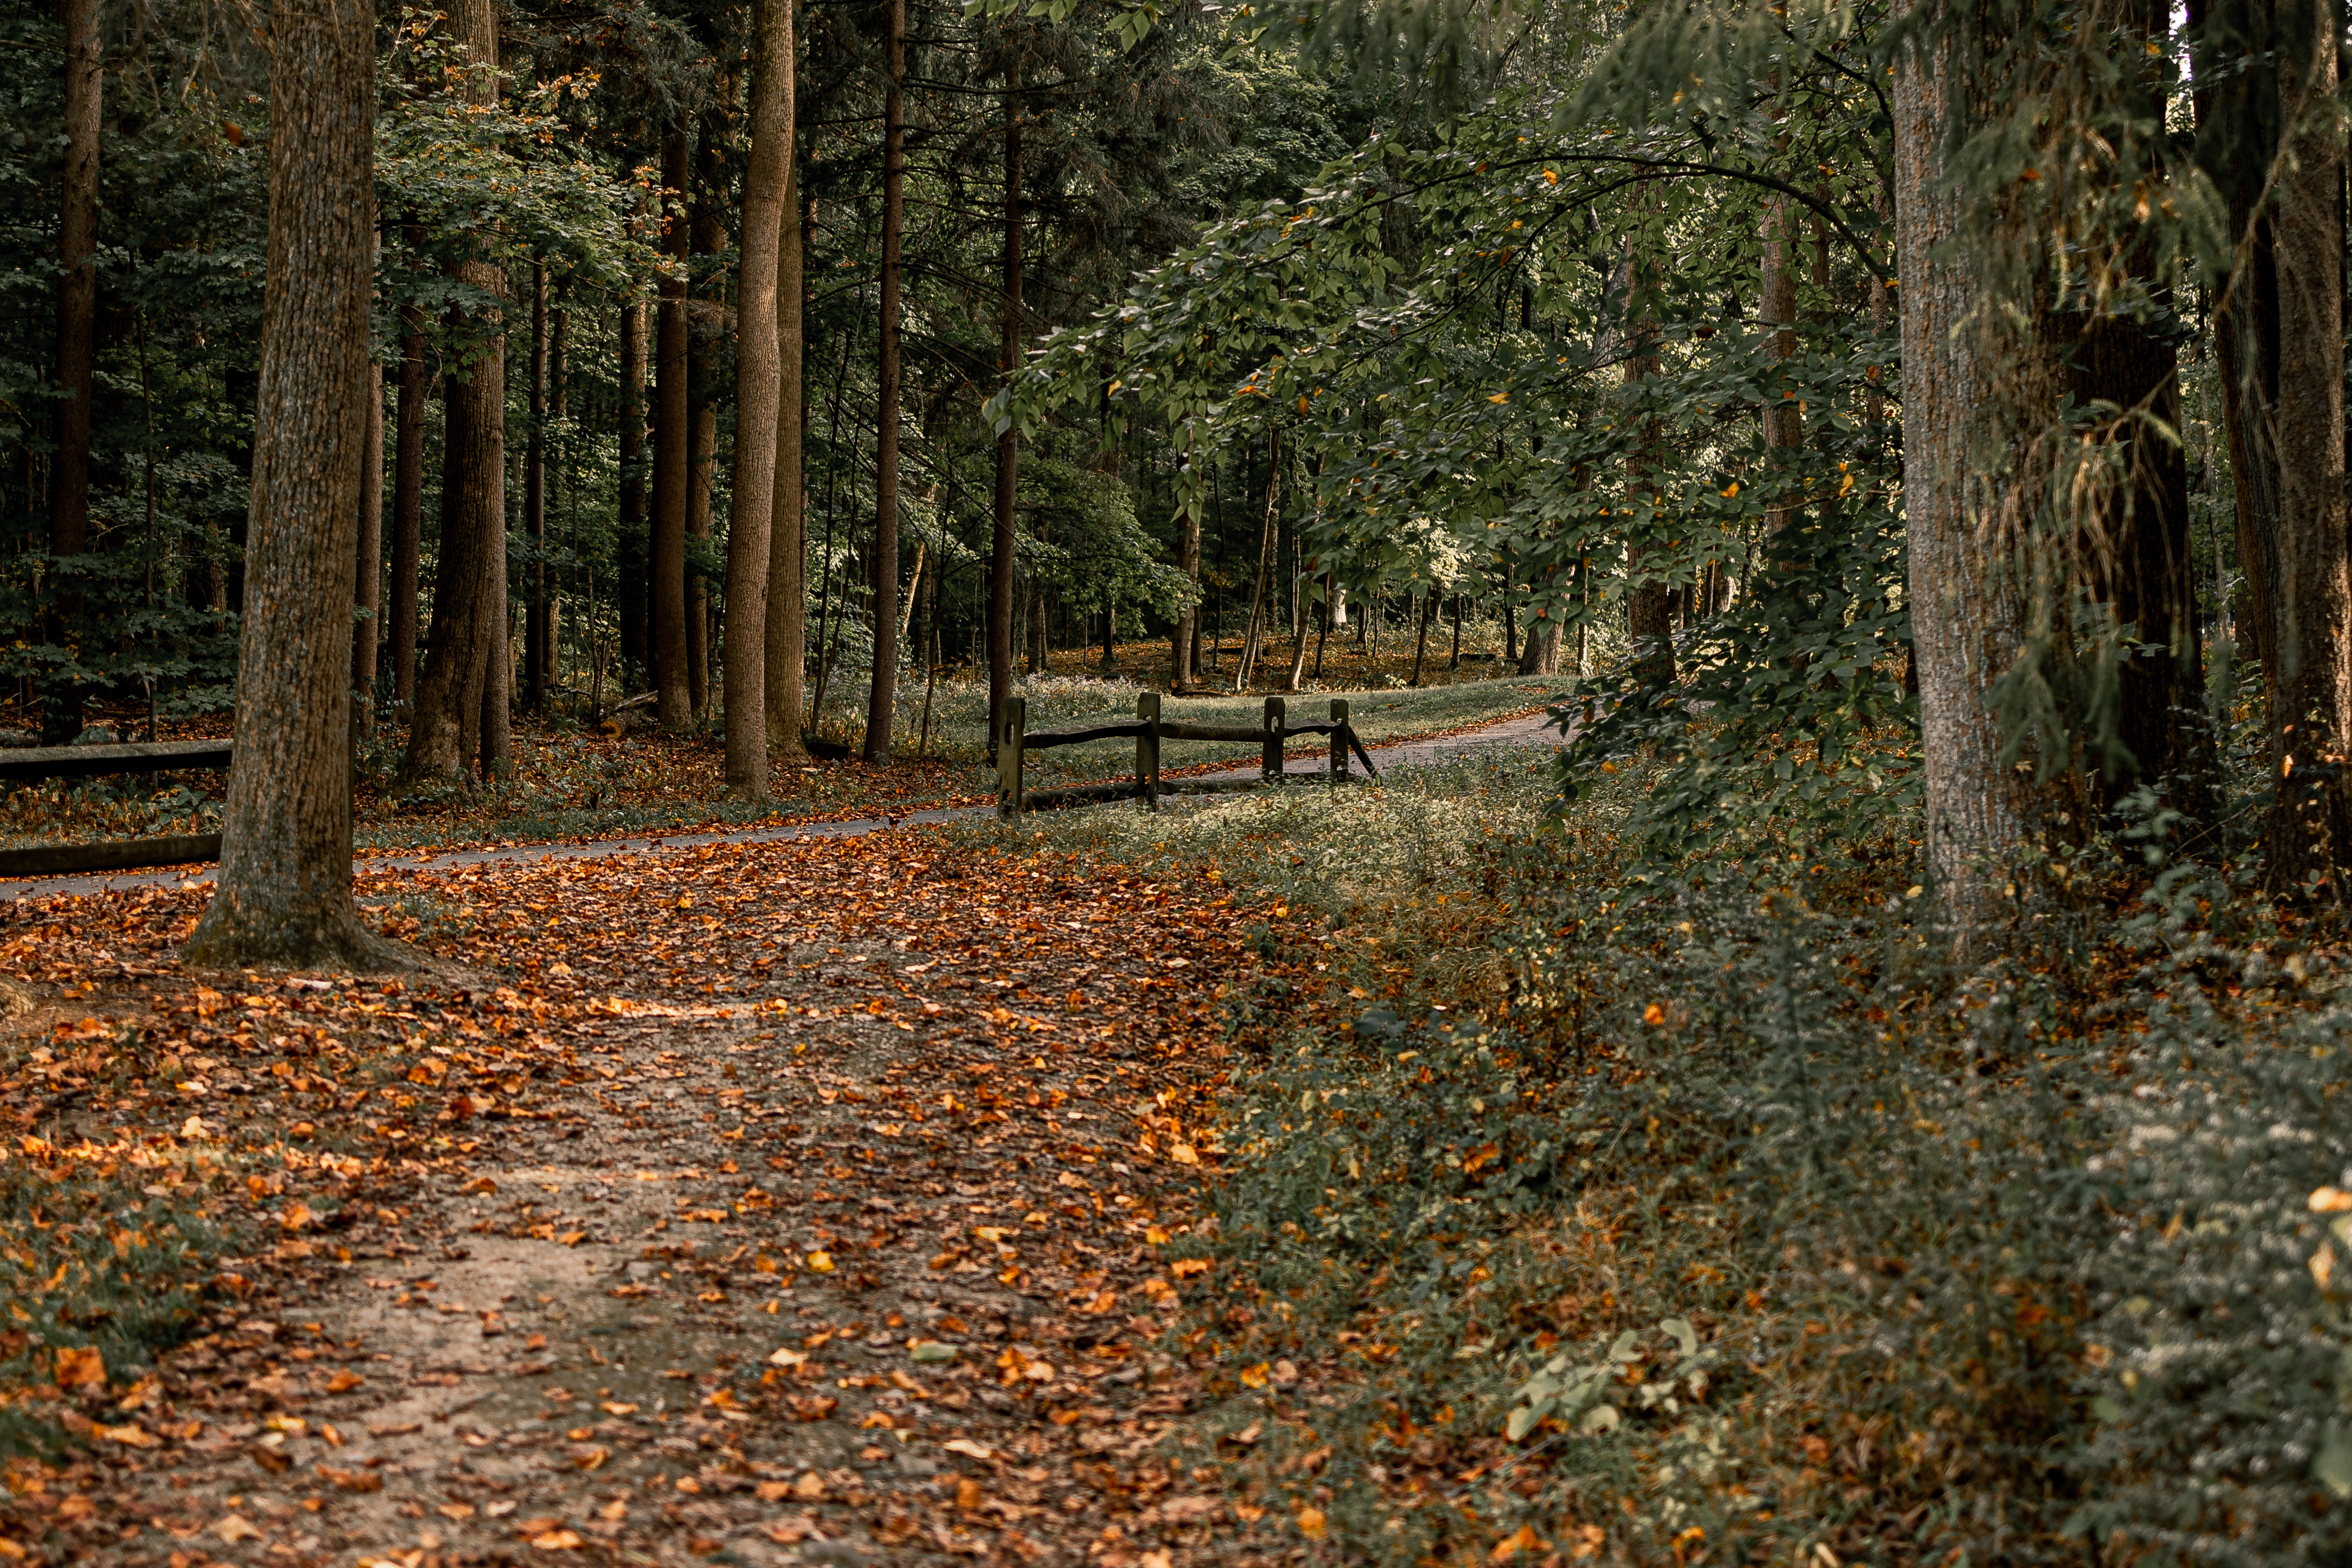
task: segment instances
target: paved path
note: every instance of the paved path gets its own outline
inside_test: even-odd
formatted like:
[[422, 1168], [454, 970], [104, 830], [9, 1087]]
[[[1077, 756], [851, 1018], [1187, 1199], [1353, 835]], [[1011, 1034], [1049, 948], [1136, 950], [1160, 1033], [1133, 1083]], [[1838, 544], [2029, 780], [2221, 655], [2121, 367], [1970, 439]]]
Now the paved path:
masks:
[[[572, 860], [625, 854], [676, 852], [705, 846], [859, 837], [896, 826], [924, 826], [992, 814], [992, 805], [916, 811], [889, 817], [782, 824], [733, 832], [698, 832], [635, 835], [608, 839], [440, 852], [362, 856], [354, 864], [359, 874], [401, 869], [438, 869], [493, 861]], [[1496, 744], [1556, 745], [1543, 714], [1514, 719], [1450, 736], [1367, 748], [1383, 774], [1396, 768], [1443, 763]], [[0, 881], [0, 898], [19, 902], [70, 894], [92, 894], [152, 887], [208, 884], [215, 873], [208, 868], [192, 871], [159, 871]], [[1293, 752], [1286, 772], [1294, 775], [1320, 775], [1326, 765], [1326, 752], [1319, 748]], [[1256, 773], [1255, 764], [1245, 764], [1200, 777], [1242, 777]]]

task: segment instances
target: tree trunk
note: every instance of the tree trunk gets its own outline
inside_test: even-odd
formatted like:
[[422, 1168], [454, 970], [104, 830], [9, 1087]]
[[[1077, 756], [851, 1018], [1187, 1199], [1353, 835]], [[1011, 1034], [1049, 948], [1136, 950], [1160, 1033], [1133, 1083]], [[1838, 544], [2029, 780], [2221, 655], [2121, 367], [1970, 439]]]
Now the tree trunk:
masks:
[[[990, 722], [989, 758], [993, 762], [1004, 704], [1013, 679], [1018, 436], [1010, 422], [997, 438], [988, 617], [989, 713]], [[1004, 205], [999, 371], [1008, 385], [1019, 368], [1022, 336], [1023, 253], [1020, 75], [1017, 58], [1008, 39], [1003, 139]]]
[[1278, 432], [1270, 432], [1267, 439], [1268, 468], [1259, 553], [1252, 605], [1232, 689], [1243, 691], [1251, 679], [1257, 658], [1268, 602], [1270, 572], [1278, 540], [1279, 459], [1280, 455]]
[[645, 390], [648, 366], [648, 333], [646, 304], [636, 300], [624, 307], [618, 444], [619, 477], [616, 603], [621, 658], [650, 683], [653, 665], [650, 587], [651, 552], [646, 504], [646, 419]]
[[[569, 310], [560, 302], [551, 306], [550, 396], [552, 432], [565, 432], [569, 423]], [[541, 629], [542, 641], [536, 652], [542, 672], [541, 679], [551, 694], [561, 689], [561, 609], [564, 585], [560, 574], [551, 574], [544, 578], [544, 606]], [[555, 455], [556, 479], [550, 482], [551, 496], [560, 486], [572, 499], [572, 544], [575, 563], [578, 558], [578, 520], [576, 479], [569, 468], [570, 443], [565, 443]]]
[[887, 763], [890, 754], [898, 660], [898, 434], [900, 391], [900, 260], [903, 224], [904, 150], [905, 0], [886, 0], [887, 51], [882, 235], [877, 368], [877, 521], [871, 575], [874, 595], [872, 682], [863, 755], [869, 763]]
[[1517, 668], [1521, 676], [1549, 676], [1559, 672], [1562, 624], [1547, 611], [1542, 619], [1529, 628]]
[[216, 890], [190, 940], [185, 961], [196, 967], [381, 967], [398, 961], [395, 949], [362, 927], [352, 897], [352, 832], [347, 656], [367, 414], [374, 98], [373, 10], [357, 0], [281, 0], [270, 14], [271, 107], [278, 132], [270, 153], [268, 234], [256, 442], [247, 537], [251, 568], [241, 634], [238, 702]]
[[803, 465], [809, 411], [805, 388], [804, 258], [814, 218], [814, 201], [801, 205], [793, 154], [797, 115], [792, 0], [774, 0], [779, 37], [772, 47], [786, 63], [778, 83], [782, 100], [777, 110], [786, 136], [776, 279], [778, 381], [767, 593], [764, 699], [767, 746], [779, 762], [794, 765], [806, 758], [802, 734], [806, 626], [806, 517]]
[[[102, 105], [103, 61], [98, 0], [64, 0], [61, 10], [65, 34], [64, 129], [67, 141], [61, 178], [60, 272], [58, 297], [58, 386], [55, 454], [52, 459], [48, 552], [54, 557], [77, 557], [88, 551], [97, 287], [96, 252]], [[72, 742], [83, 730], [83, 691], [78, 680], [61, 677], [43, 695], [43, 740], [52, 744]], [[60, 591], [53, 603], [49, 639], [56, 646], [72, 647], [82, 636], [79, 594]]]
[[[705, 114], [698, 128], [689, 225], [693, 297], [688, 312], [688, 395], [691, 413], [688, 536], [707, 542], [712, 531], [712, 500], [719, 395], [717, 370], [725, 354], [727, 274], [714, 260], [729, 247], [724, 213], [728, 179], [717, 111]], [[712, 609], [709, 578], [696, 571], [686, 577], [689, 705], [698, 718], [707, 712], [711, 693], [710, 645]], [[719, 73], [716, 89], [720, 102], [732, 102], [735, 91], [731, 69]]]
[[372, 725], [381, 622], [383, 531], [383, 368], [371, 360], [364, 374], [366, 426], [362, 443], [358, 532], [355, 547], [354, 620], [352, 629], [351, 675], [354, 737], [367, 733]]
[[[1796, 297], [1789, 197], [1779, 194], [1769, 203], [1765, 218], [1761, 266], [1759, 319], [1770, 340], [1770, 351], [1776, 361], [1788, 361], [1796, 353]], [[1794, 402], [1769, 401], [1762, 416], [1768, 494], [1777, 498], [1795, 478], [1780, 469], [1794, 458], [1775, 461], [1774, 452], [1794, 454], [1803, 447], [1802, 413]], [[1777, 500], [1765, 510], [1766, 532], [1779, 533], [1801, 514], [1796, 507]], [[1778, 383], [1767, 389], [1769, 398], [1779, 399], [1789, 390]]]
[[[1894, 102], [1897, 247], [1903, 362], [1904, 481], [1908, 525], [1908, 586], [1920, 706], [1928, 863], [1965, 948], [2002, 912], [2011, 864], [2026, 836], [2032, 785], [2003, 756], [2001, 730], [1989, 701], [1991, 683], [2014, 666], [2023, 647], [2024, 609], [2013, 571], [1972, 513], [1993, 500], [1978, 477], [1987, 450], [2005, 450], [2009, 436], [1998, 409], [2003, 395], [2043, 414], [2057, 405], [2011, 378], [2038, 372], [2034, 363], [1992, 365], [1980, 347], [1979, 286], [1967, 264], [1945, 258], [1960, 227], [1959, 200], [1945, 182], [1948, 66], [1938, 53], [1930, 65], [1909, 54], [1898, 68]], [[2003, 475], [2001, 489], [2017, 490], [2030, 508], [2041, 491], [2030, 476]]]
[[[502, 763], [497, 737], [484, 731], [491, 659], [503, 651], [505, 552], [503, 342], [496, 308], [470, 328], [485, 339], [461, 378], [453, 376], [446, 391], [441, 539], [433, 613], [403, 773], [407, 780], [456, 782], [477, 757]], [[478, 105], [497, 102], [497, 13], [490, 0], [459, 0], [452, 15], [454, 35], [470, 52], [468, 95]], [[478, 259], [459, 265], [458, 279], [491, 296], [504, 295], [503, 268]], [[469, 325], [453, 304], [450, 327], [462, 335]]]
[[2333, 898], [2343, 901], [2342, 874], [2352, 868], [2352, 562], [2347, 562], [2343, 343], [2343, 148], [2336, 116], [2338, 60], [2333, 5], [2280, 5], [2276, 14], [2283, 26], [2300, 16], [2303, 31], [2280, 37], [2282, 142], [2273, 220], [2279, 320], [2279, 395], [2273, 412], [2280, 503], [2272, 611], [2278, 662], [2267, 671], [2274, 800], [2266, 834], [2265, 886], [2273, 894], [2289, 895], [2334, 878]]
[[[777, 439], [784, 419], [779, 343], [780, 247], [788, 216], [797, 239], [797, 216], [790, 206], [794, 132], [791, 0], [757, 0], [753, 15], [750, 118], [751, 142], [742, 192], [737, 367], [737, 422], [728, 564], [726, 630], [723, 660], [727, 781], [730, 795], [751, 801], [767, 798], [769, 775], [766, 679], [771, 532], [774, 521]], [[797, 395], [789, 415], [797, 434]]]
[[530, 337], [527, 401], [529, 425], [524, 470], [524, 522], [530, 551], [526, 584], [527, 616], [524, 641], [525, 686], [524, 707], [532, 713], [543, 712], [547, 701], [545, 659], [547, 601], [544, 557], [546, 542], [546, 438], [549, 352], [547, 280], [545, 266], [535, 263], [531, 269]]
[[[656, 390], [650, 626], [657, 721], [666, 731], [683, 731], [692, 720], [685, 562], [690, 458], [687, 265], [690, 259], [690, 225], [685, 211], [671, 206], [665, 214], [664, 249], [677, 269], [660, 282], [655, 372]], [[665, 186], [682, 204], [688, 181], [688, 136], [681, 122], [664, 135], [661, 176]]]
[[421, 516], [425, 425], [430, 394], [421, 311], [404, 309], [396, 421], [390, 596], [391, 646], [394, 705], [404, 711], [414, 703], [416, 681], [420, 584]]
[[[1194, 682], [1199, 638], [1199, 587], [1201, 573], [1202, 520], [1197, 503], [1188, 503], [1180, 525], [1179, 567], [1191, 585], [1192, 596], [1181, 612], [1171, 637], [1171, 690], [1181, 693]], [[1189, 434], [1183, 461], [1188, 468], [1192, 462]]]

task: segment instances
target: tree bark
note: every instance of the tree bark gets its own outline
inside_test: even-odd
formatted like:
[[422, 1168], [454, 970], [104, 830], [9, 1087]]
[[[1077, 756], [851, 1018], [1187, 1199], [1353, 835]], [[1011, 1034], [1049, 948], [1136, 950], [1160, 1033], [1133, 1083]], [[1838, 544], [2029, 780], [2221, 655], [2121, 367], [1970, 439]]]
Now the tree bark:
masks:
[[[707, 542], [712, 531], [712, 500], [719, 395], [717, 370], [724, 356], [727, 274], [712, 262], [729, 247], [724, 214], [727, 177], [718, 110], [703, 115], [698, 133], [689, 227], [693, 297], [688, 312], [688, 395], [691, 413], [688, 536]], [[698, 718], [707, 712], [711, 694], [711, 601], [709, 579], [698, 571], [686, 577], [689, 705]], [[732, 69], [719, 73], [717, 91], [721, 103], [733, 101], [734, 89]]]
[[[1181, 694], [1194, 683], [1199, 617], [1198, 591], [1201, 571], [1202, 519], [1198, 506], [1188, 504], [1180, 522], [1179, 568], [1192, 586], [1193, 596], [1181, 611], [1171, 635], [1171, 689]], [[1190, 468], [1192, 457], [1189, 434], [1181, 461]]]
[[[779, 342], [780, 248], [790, 208], [793, 144], [792, 0], [758, 0], [754, 6], [750, 114], [751, 140], [742, 191], [739, 302], [737, 422], [729, 549], [723, 677], [728, 790], [737, 799], [763, 800], [768, 793], [767, 615], [779, 436], [784, 421]], [[790, 412], [796, 432], [798, 409]]]
[[[1779, 194], [1767, 205], [1760, 271], [1759, 322], [1769, 337], [1769, 350], [1775, 361], [1785, 362], [1795, 354], [1797, 309], [1789, 197]], [[1802, 414], [1794, 402], [1768, 402], [1762, 416], [1767, 485], [1775, 497], [1790, 479], [1771, 454], [1794, 453], [1804, 446]], [[1766, 532], [1778, 533], [1799, 516], [1799, 508], [1777, 500], [1765, 510]], [[1778, 383], [1767, 390], [1769, 396], [1779, 399], [1788, 389]]]
[[[660, 282], [655, 373], [656, 388], [653, 527], [651, 543], [651, 648], [657, 721], [667, 731], [683, 731], [692, 721], [684, 549], [688, 528], [690, 434], [687, 265], [690, 258], [690, 225], [684, 210], [673, 207], [666, 214], [664, 248], [677, 268]], [[681, 203], [689, 178], [688, 133], [682, 122], [670, 128], [663, 140], [661, 179]]]
[[524, 520], [530, 554], [526, 583], [525, 673], [524, 707], [532, 713], [543, 712], [546, 705], [547, 580], [544, 561], [546, 543], [546, 429], [548, 412], [549, 328], [546, 271], [543, 264], [534, 264], [531, 270], [530, 337], [527, 401], [529, 421], [524, 475]]
[[373, 115], [373, 10], [358, 0], [283, 0], [271, 12], [271, 144], [268, 234], [255, 457], [247, 537], [251, 564], [241, 636], [238, 703], [216, 889], [185, 950], [188, 963], [205, 968], [299, 967], [378, 968], [399, 961], [396, 949], [363, 928], [352, 900], [348, 644], [367, 413]]
[[886, 763], [890, 756], [898, 661], [899, 405], [900, 401], [900, 271], [903, 221], [904, 152], [905, 0], [886, 0], [887, 84], [886, 88], [882, 241], [877, 368], [877, 522], [871, 573], [874, 646], [868, 715], [863, 753], [867, 763]]
[[645, 395], [648, 356], [646, 308], [642, 300], [633, 300], [624, 308], [618, 443], [619, 479], [616, 602], [621, 658], [650, 682], [652, 672], [650, 565], [651, 553], [646, 505], [646, 418]]
[[[65, 36], [64, 129], [67, 141], [61, 183], [58, 342], [58, 403], [55, 454], [52, 459], [48, 552], [52, 557], [77, 557], [88, 551], [97, 287], [96, 256], [103, 69], [98, 0], [64, 0], [61, 9]], [[70, 743], [83, 730], [83, 691], [78, 680], [61, 677], [43, 693], [43, 739], [49, 743]], [[67, 588], [53, 602], [49, 640], [71, 648], [82, 635], [79, 595]], [[62, 575], [69, 584], [78, 574]]]
[[[1908, 587], [1920, 707], [1928, 862], [1964, 950], [1999, 919], [2010, 896], [2010, 874], [2031, 817], [2030, 784], [2003, 755], [2003, 735], [1989, 700], [1992, 682], [2016, 664], [2024, 646], [2025, 611], [2007, 540], [1979, 521], [1979, 510], [1998, 503], [1979, 477], [1989, 456], [2012, 444], [2000, 411], [2003, 395], [2046, 415], [2058, 400], [2042, 396], [2026, 381], [2043, 373], [2024, 343], [2010, 363], [1989, 363], [1977, 317], [1982, 301], [1972, 271], [1947, 255], [1961, 226], [1958, 201], [1945, 178], [1948, 64], [1939, 54], [1928, 64], [1913, 54], [1898, 67], [1894, 100], [1897, 248], [1903, 360], [1904, 476], [1909, 553]], [[2035, 506], [2042, 488], [2030, 474], [2001, 474], [1999, 486], [2017, 506]]]
[[383, 500], [383, 368], [371, 360], [364, 374], [366, 426], [362, 443], [359, 521], [355, 552], [354, 616], [352, 637], [351, 680], [354, 735], [364, 735], [372, 726], [382, 607]]
[[1280, 463], [1279, 431], [1272, 431], [1267, 439], [1268, 468], [1259, 553], [1251, 609], [1235, 671], [1233, 690], [1243, 691], [1252, 677], [1258, 654], [1267, 607], [1270, 573], [1277, 544]]
[[[505, 530], [504, 366], [499, 308], [493, 304], [473, 326], [485, 339], [461, 377], [452, 376], [446, 391], [441, 539], [433, 615], [402, 773], [409, 781], [457, 782], [478, 757], [493, 768], [504, 761], [500, 735], [484, 731], [491, 663], [504, 647]], [[486, 106], [497, 102], [498, 22], [492, 0], [459, 0], [452, 11], [453, 33], [470, 53], [468, 96]], [[478, 258], [458, 265], [457, 279], [486, 294], [502, 298], [506, 284], [502, 268]], [[467, 323], [456, 305], [451, 306], [452, 331], [462, 335]]]
[[[1018, 436], [1010, 423], [997, 438], [988, 620], [990, 759], [994, 759], [1003, 709], [1013, 680]], [[1004, 194], [1000, 372], [1008, 385], [1020, 366], [1024, 274], [1022, 210], [1021, 79], [1015, 44], [1008, 37], [1004, 101], [1003, 164]]]
[[409, 306], [404, 310], [396, 420], [390, 597], [390, 648], [395, 707], [406, 711], [415, 696], [419, 614], [422, 488], [425, 426], [431, 389], [425, 362], [421, 312]]
[[796, 85], [793, 0], [773, 0], [781, 37], [775, 47], [786, 65], [780, 80], [783, 101], [779, 110], [787, 138], [783, 160], [783, 187], [776, 277], [776, 335], [779, 367], [767, 596], [764, 697], [768, 749], [779, 762], [793, 765], [806, 759], [802, 732], [806, 626], [806, 516], [803, 467], [809, 409], [805, 388], [804, 258], [814, 218], [814, 203], [801, 203], [795, 165]]
[[2275, 895], [2293, 895], [2328, 879], [2335, 900], [2344, 900], [2343, 873], [2352, 868], [2352, 569], [2347, 560], [2343, 340], [2343, 151], [2335, 106], [2338, 68], [2335, 5], [2281, 5], [2281, 145], [2273, 217], [2279, 317], [2279, 396], [2273, 415], [2281, 483], [2273, 608], [2278, 662], [2267, 671], [2274, 800], [2266, 833], [2265, 887]]
[[[567, 430], [569, 412], [569, 310], [560, 301], [551, 305], [550, 388], [551, 436]], [[561, 688], [560, 633], [563, 584], [560, 574], [551, 574], [544, 578], [541, 643], [536, 652], [542, 672], [542, 679], [551, 695]], [[556, 473], [572, 497], [573, 550], [577, 550], [577, 494], [568, 487], [577, 481], [566, 462], [571, 445], [551, 442]], [[551, 498], [558, 487], [555, 479], [548, 484]]]

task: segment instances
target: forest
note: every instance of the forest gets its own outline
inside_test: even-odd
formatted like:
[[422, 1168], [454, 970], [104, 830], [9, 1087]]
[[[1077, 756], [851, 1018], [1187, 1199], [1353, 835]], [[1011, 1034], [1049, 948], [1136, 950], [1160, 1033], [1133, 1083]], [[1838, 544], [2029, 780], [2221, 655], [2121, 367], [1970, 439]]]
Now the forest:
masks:
[[445, 10], [338, 0], [62, 0], [0, 22], [0, 853], [103, 852], [0, 889], [0, 1557], [16, 1563], [936, 1563], [1533, 1564], [2341, 1563], [2352, 1551], [2352, 515], [2345, 294], [2352, 270], [2352, 18], [2336, 0], [456, 0]]

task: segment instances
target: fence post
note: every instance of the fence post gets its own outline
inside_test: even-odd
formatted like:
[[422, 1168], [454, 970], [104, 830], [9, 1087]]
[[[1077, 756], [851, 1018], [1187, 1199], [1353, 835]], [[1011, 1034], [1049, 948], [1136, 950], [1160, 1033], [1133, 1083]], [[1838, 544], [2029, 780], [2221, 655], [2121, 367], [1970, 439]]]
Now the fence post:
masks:
[[1348, 774], [1347, 728], [1350, 707], [1347, 700], [1335, 699], [1329, 703], [1329, 719], [1334, 727], [1330, 734], [1328, 770], [1329, 782], [1335, 784], [1344, 780]]
[[1138, 694], [1137, 717], [1142, 727], [1136, 742], [1136, 766], [1139, 793], [1148, 811], [1156, 812], [1160, 781], [1160, 739], [1158, 730], [1160, 718], [1161, 694], [1156, 691], [1145, 691]]
[[1003, 706], [1003, 731], [998, 742], [999, 787], [998, 815], [1003, 821], [1017, 821], [1022, 808], [1025, 722], [1025, 697], [1007, 696]]
[[1265, 701], [1262, 749], [1262, 781], [1269, 784], [1279, 783], [1284, 771], [1284, 740], [1282, 732], [1286, 716], [1286, 704], [1282, 698], [1269, 696]]

